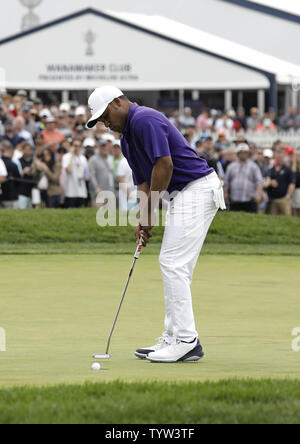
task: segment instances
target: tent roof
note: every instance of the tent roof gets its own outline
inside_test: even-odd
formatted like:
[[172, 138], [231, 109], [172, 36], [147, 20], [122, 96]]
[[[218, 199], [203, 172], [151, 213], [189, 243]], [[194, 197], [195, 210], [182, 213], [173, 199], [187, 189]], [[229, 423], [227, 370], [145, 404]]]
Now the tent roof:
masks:
[[248, 8], [260, 12], [275, 16], [280, 18], [298, 23], [300, 23], [300, 5], [298, 1], [292, 0], [285, 0], [284, 2], [281, 0], [221, 0], [229, 3]]
[[278, 83], [289, 84], [295, 79], [300, 79], [300, 66], [266, 54], [212, 34], [189, 26], [162, 16], [128, 13], [124, 12], [106, 11], [109, 15], [138, 26], [150, 31], [160, 34], [165, 37], [169, 38], [223, 58], [229, 59], [237, 63], [248, 66], [261, 71], [276, 75]]

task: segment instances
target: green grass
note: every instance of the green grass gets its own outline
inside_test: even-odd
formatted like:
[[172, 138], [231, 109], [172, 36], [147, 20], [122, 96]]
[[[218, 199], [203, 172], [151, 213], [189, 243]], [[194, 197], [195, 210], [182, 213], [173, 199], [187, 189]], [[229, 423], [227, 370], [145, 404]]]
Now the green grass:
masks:
[[299, 376], [300, 354], [292, 351], [292, 329], [299, 326], [300, 250], [300, 219], [292, 218], [221, 213], [215, 219], [194, 276], [193, 295], [196, 320], [207, 357], [199, 363], [163, 365], [137, 360], [132, 353], [137, 347], [150, 345], [163, 329], [163, 290], [157, 257], [163, 232], [163, 228], [155, 228], [153, 239], [138, 262], [112, 343], [112, 359], [104, 363], [101, 372], [91, 372], [92, 353], [105, 351], [107, 338], [130, 267], [134, 248], [133, 229], [129, 227], [100, 228], [95, 224], [96, 210], [89, 210], [12, 212], [0, 210], [1, 295], [0, 304], [0, 327], [5, 328], [7, 336], [7, 352], [0, 352], [0, 423], [296, 423], [300, 421], [300, 381]]
[[112, 359], [104, 364], [104, 370], [98, 374], [90, 371], [92, 353], [105, 353], [107, 339], [131, 264], [131, 257], [126, 255], [39, 255], [17, 256], [9, 255], [1, 257], [1, 297], [0, 326], [7, 330], [7, 352], [0, 354], [0, 387], [19, 385], [53, 385], [61, 383], [106, 382], [122, 379], [128, 382], [163, 381], [213, 381], [230, 378], [299, 378], [300, 353], [291, 352], [292, 329], [299, 326], [300, 257], [237, 256], [209, 255], [201, 257], [194, 276], [193, 290], [195, 313], [201, 340], [205, 348], [206, 358], [198, 364], [178, 365], [157, 365], [137, 360], [132, 353], [137, 347], [148, 346], [162, 333], [164, 307], [162, 283], [157, 257], [153, 255], [143, 256], [138, 263], [127, 296], [112, 343]]
[[138, 424], [240, 424], [300, 424], [300, 381], [267, 380], [253, 381], [226, 380], [215, 383], [210, 382], [200, 383], [169, 384], [157, 383], [136, 383], [128, 384], [119, 381], [107, 384], [93, 384], [62, 386], [47, 388], [20, 388], [0, 391], [0, 424], [46, 424]]
[[[6, 252], [8, 247], [11, 252], [15, 248], [27, 248], [32, 244], [60, 245], [60, 249], [69, 244], [79, 244], [80, 248], [95, 248], [95, 246], [103, 247], [107, 251], [113, 246], [131, 244], [134, 240], [132, 227], [109, 227], [101, 228], [96, 223], [96, 210], [89, 209], [81, 210], [52, 210], [15, 212], [6, 210], [0, 211], [0, 248], [2, 252]], [[238, 213], [229, 213], [225, 212], [217, 215], [207, 238], [207, 244], [212, 244], [217, 246], [236, 245], [267, 245], [282, 246], [283, 250], [287, 247], [291, 247], [300, 254], [300, 226], [299, 219], [276, 216], [253, 215]], [[163, 227], [157, 227], [154, 231], [152, 242], [157, 248], [161, 241], [163, 233]]]

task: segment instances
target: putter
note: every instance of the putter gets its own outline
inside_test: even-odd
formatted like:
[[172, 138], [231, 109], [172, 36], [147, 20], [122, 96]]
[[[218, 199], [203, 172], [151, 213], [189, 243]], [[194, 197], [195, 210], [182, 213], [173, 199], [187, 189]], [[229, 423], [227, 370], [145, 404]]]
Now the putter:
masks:
[[100, 360], [110, 359], [111, 355], [109, 353], [110, 345], [111, 341], [115, 328], [121, 309], [127, 290], [134, 270], [136, 262], [139, 258], [142, 250], [142, 239], [141, 239], [135, 253], [133, 262], [129, 275], [123, 294], [121, 300], [116, 317], [115, 318], [111, 332], [109, 337], [108, 340], [106, 352], [105, 354], [97, 354], [93, 355], [93, 359]]

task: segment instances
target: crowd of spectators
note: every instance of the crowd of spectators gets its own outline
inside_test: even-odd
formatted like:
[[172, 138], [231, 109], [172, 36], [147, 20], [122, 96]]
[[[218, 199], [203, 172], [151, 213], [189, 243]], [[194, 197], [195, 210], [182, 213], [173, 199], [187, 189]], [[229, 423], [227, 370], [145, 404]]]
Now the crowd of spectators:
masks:
[[[122, 211], [137, 206], [136, 188], [133, 183], [130, 167], [122, 154], [120, 143], [120, 134], [112, 133], [100, 124], [93, 130], [87, 130], [85, 124], [88, 118], [88, 112], [86, 106], [68, 103], [44, 105], [41, 99], [29, 100], [26, 91], [20, 91], [15, 95], [1, 95], [0, 103], [0, 207], [10, 209], [47, 208], [75, 208], [87, 206], [97, 207], [96, 199], [101, 191], [111, 191], [115, 193]], [[182, 116], [178, 111], [172, 112], [169, 117], [172, 123], [179, 129], [195, 151], [213, 167], [223, 182], [226, 200], [231, 211], [241, 211], [300, 216], [300, 149], [286, 145], [279, 140], [272, 146], [256, 146], [247, 139], [247, 129], [260, 132], [265, 131], [300, 129], [300, 116], [296, 109], [291, 108], [288, 114], [279, 118], [271, 111], [260, 117], [257, 108], [252, 109], [248, 117], [243, 109], [221, 113], [216, 110], [204, 111], [198, 116], [194, 116], [191, 109], [186, 108]]]

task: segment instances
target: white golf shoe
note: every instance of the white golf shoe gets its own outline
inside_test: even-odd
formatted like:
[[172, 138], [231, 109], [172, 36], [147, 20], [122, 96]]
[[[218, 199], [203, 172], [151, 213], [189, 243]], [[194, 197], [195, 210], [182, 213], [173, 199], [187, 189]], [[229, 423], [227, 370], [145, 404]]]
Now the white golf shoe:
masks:
[[172, 344], [168, 346], [153, 352], [151, 352], [147, 355], [147, 359], [153, 362], [164, 363], [187, 362], [195, 362], [199, 360], [204, 357], [204, 353], [198, 337], [193, 342], [189, 343], [184, 342], [179, 340], [175, 340]]
[[151, 347], [141, 348], [137, 350], [136, 349], [135, 356], [141, 359], [146, 359], [149, 353], [153, 353], [154, 352], [159, 351], [167, 347], [171, 344], [172, 340], [167, 334], [162, 334], [164, 335], [156, 340], [158, 341], [155, 345]]

